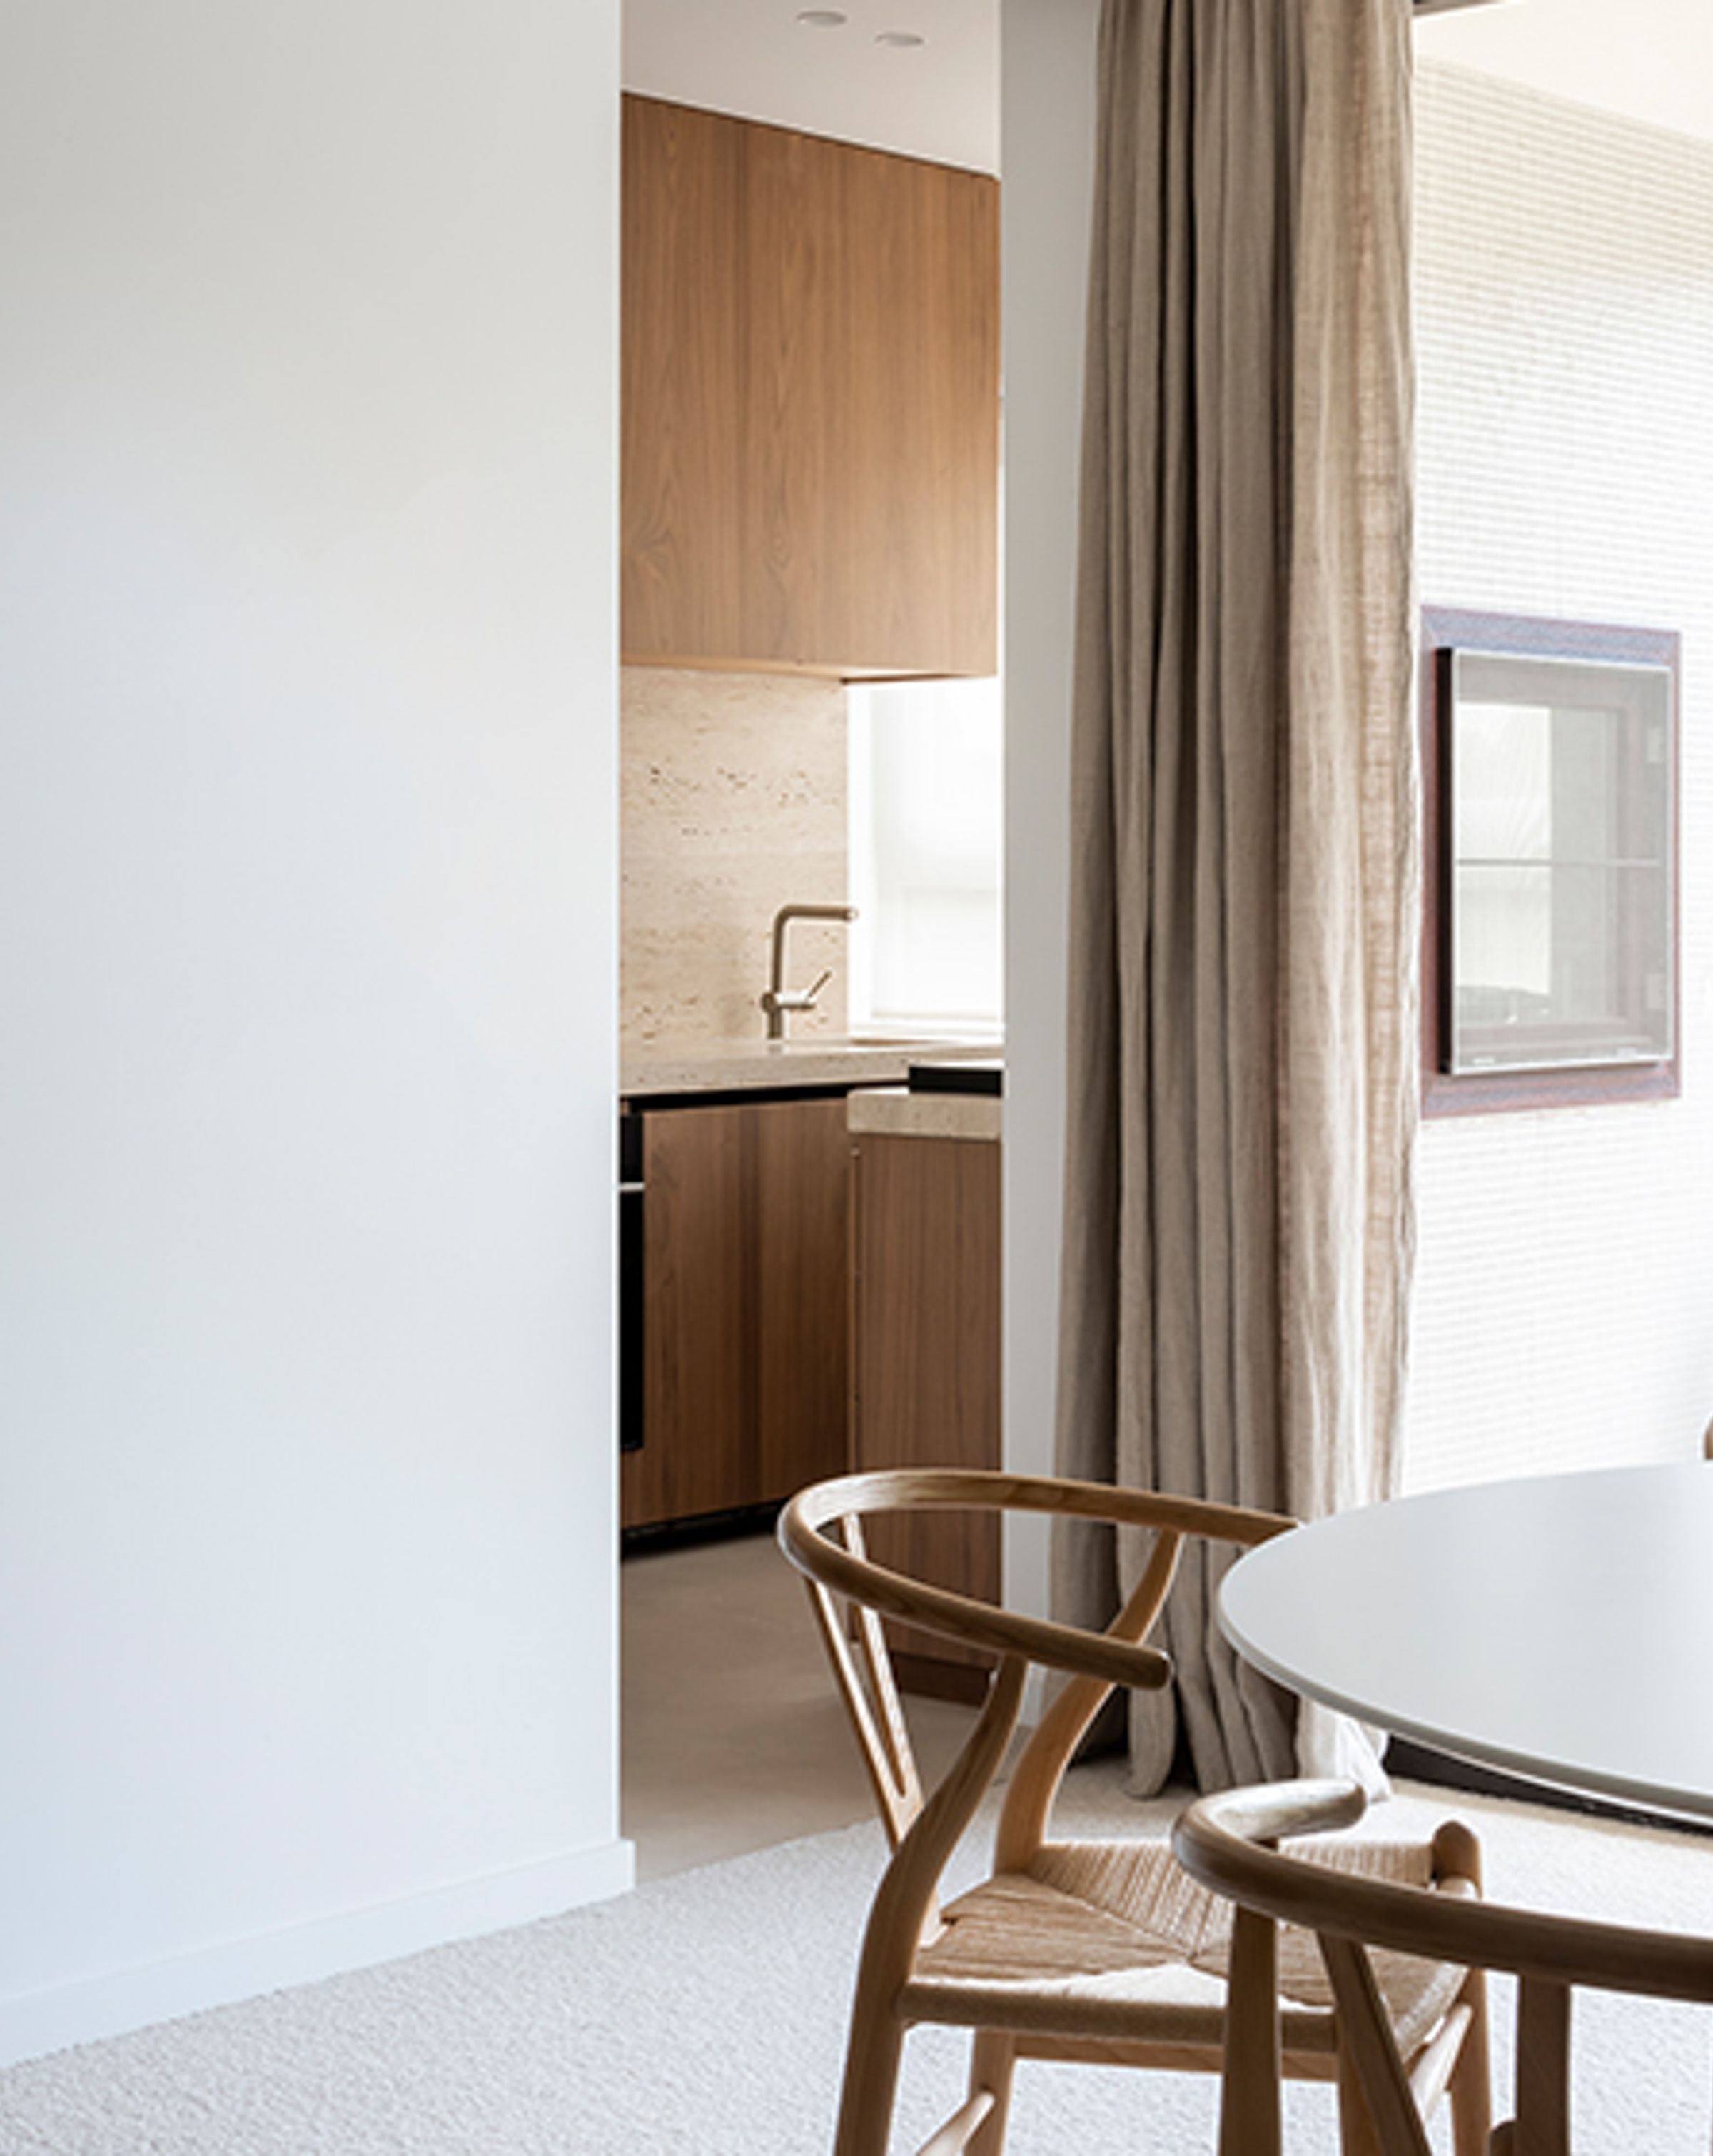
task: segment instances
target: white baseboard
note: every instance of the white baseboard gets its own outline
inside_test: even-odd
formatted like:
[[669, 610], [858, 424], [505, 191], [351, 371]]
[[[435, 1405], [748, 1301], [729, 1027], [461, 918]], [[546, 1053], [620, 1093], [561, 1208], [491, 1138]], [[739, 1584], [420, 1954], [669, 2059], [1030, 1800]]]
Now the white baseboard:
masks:
[[521, 1925], [624, 1892], [634, 1883], [634, 1852], [628, 1841], [613, 1840], [541, 1863], [466, 1880], [448, 1887], [103, 1974], [0, 2002], [0, 2066], [223, 2005], [393, 1959], [431, 1947]]

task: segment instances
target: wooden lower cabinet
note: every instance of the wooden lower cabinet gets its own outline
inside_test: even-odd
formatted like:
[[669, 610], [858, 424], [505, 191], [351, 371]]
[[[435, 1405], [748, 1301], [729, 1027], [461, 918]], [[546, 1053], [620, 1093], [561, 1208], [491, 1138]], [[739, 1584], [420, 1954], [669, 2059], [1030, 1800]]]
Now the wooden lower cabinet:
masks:
[[806, 1482], [843, 1471], [847, 1459], [849, 1143], [843, 1096], [820, 1099], [643, 1111], [643, 1447], [621, 1460], [621, 1524], [627, 1528], [700, 1517], [780, 1501]]
[[[996, 1140], [864, 1134], [852, 1139], [853, 1465], [860, 1469], [926, 1466], [996, 1468], [1001, 1465], [1001, 1146]], [[941, 1512], [870, 1522], [869, 1548], [878, 1561], [961, 1592], [998, 1601], [1001, 1589], [1001, 1530], [998, 1515]], [[963, 1697], [980, 1697], [992, 1658], [905, 1627], [889, 1628], [905, 1688]]]

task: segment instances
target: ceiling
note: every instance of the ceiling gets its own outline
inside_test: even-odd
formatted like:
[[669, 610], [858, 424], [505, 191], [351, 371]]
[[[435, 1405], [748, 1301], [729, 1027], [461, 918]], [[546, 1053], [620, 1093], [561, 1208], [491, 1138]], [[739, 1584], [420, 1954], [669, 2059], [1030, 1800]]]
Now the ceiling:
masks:
[[[623, 80], [629, 90], [942, 162], [994, 172], [998, 164], [999, 0], [824, 0], [827, 8], [847, 18], [836, 28], [805, 27], [796, 18], [813, 0], [624, 0]], [[914, 34], [924, 42], [908, 47], [878, 44], [876, 38], [889, 33]]]
[[[990, 172], [998, 169], [999, 0], [826, 0], [846, 22], [830, 29], [803, 26], [797, 18], [806, 0], [624, 0], [624, 81], [631, 90]], [[1508, 78], [1547, 93], [1713, 140], [1713, 0], [1499, 0], [1418, 20], [1416, 48], [1424, 56]], [[917, 46], [879, 45], [878, 35], [903, 32], [923, 38]]]

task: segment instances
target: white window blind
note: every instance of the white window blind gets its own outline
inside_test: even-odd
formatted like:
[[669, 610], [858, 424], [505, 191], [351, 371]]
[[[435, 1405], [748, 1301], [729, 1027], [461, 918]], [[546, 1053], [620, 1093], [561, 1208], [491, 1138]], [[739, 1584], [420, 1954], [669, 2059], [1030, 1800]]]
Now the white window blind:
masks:
[[859, 911], [852, 935], [850, 1009], [853, 1031], [984, 1034], [999, 1030], [1003, 1017], [1003, 711], [999, 681], [992, 680], [852, 685], [849, 694], [851, 897]]

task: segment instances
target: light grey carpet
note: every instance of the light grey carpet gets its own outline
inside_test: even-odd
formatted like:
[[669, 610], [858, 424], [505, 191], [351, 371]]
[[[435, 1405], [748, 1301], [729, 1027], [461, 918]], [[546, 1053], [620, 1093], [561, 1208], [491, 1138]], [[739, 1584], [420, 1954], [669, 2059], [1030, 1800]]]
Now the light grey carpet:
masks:
[[[6, 2156], [813, 2156], [828, 2148], [856, 1942], [882, 1854], [879, 1832], [864, 1826], [659, 1881], [616, 1902], [25, 2064], [0, 2076], [0, 2148]], [[1599, 1825], [1527, 1808], [1411, 1792], [1372, 1815], [1377, 1829], [1408, 1833], [1454, 1810], [1479, 1824], [1494, 1896], [1713, 1933], [1713, 1842]], [[1577, 2005], [1578, 2156], [1707, 2156], [1713, 2095], [1713, 2031], [1699, 2010], [1588, 1994]], [[1013, 2156], [1199, 2156], [1214, 2148], [1213, 2085], [1198, 2077], [1035, 2067], [1020, 2075]], [[895, 2148], [912, 2149], [956, 2100], [962, 2076], [962, 2041], [928, 2030], [911, 2038]], [[1166, 1808], [1129, 1804], [1110, 1772], [1085, 1771], [1074, 1779], [1064, 1818], [1084, 1831], [1161, 1831]], [[1293, 2150], [1332, 2156], [1331, 2102], [1321, 2089], [1295, 2089], [1288, 2118]], [[1501, 2026], [1511, 2003], [1500, 1986]]]

